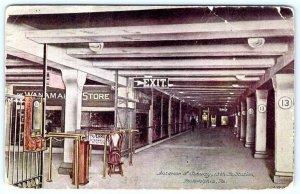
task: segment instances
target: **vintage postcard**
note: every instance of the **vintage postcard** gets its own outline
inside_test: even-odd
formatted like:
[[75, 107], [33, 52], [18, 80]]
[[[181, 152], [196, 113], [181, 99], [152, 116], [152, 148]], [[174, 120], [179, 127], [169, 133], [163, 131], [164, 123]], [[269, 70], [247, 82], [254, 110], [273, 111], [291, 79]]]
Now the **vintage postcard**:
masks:
[[5, 43], [5, 182], [12, 187], [52, 189], [249, 189], [274, 189], [292, 187], [294, 174], [294, 58], [295, 14], [292, 7], [284, 6], [153, 6], [55, 5], [13, 5], [6, 8]]

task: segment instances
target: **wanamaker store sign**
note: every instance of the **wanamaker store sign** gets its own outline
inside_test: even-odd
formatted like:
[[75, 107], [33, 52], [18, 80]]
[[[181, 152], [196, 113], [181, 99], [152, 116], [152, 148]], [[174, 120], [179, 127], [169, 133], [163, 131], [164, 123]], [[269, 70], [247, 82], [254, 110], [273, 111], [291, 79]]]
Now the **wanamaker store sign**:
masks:
[[[114, 105], [114, 93], [111, 89], [111, 87], [103, 86], [85, 86], [83, 87], [82, 98], [82, 106], [85, 107], [113, 107]], [[63, 106], [65, 102], [65, 98], [66, 96], [65, 91], [66, 90], [49, 87], [47, 87], [47, 91], [46, 95], [47, 101], [47, 106]], [[43, 91], [41, 86], [15, 86], [13, 89], [13, 93], [19, 95], [23, 95], [42, 96], [43, 92], [41, 91]]]

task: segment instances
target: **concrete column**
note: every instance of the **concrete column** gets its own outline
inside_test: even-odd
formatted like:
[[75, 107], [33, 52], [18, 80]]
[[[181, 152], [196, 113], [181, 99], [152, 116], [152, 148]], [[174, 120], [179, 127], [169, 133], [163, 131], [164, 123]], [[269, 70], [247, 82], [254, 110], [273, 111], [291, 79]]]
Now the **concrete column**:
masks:
[[[76, 70], [60, 70], [62, 71], [62, 75], [66, 90], [65, 105], [65, 118], [64, 120], [65, 132], [73, 132], [77, 129], [80, 129], [81, 119], [81, 113], [82, 93], [83, 85], [84, 85], [86, 78], [86, 73], [81, 72]], [[72, 163], [73, 144], [73, 140], [71, 139], [65, 139], [64, 142], [64, 157], [63, 161], [66, 163]]]
[[202, 110], [203, 112], [202, 107], [199, 107], [198, 111], [199, 109], [198, 114], [198, 124], [200, 130], [202, 127]]
[[247, 147], [249, 148], [254, 146], [255, 136], [255, 97], [247, 97], [246, 100], [247, 113], [246, 130], [246, 140], [245, 147]]
[[151, 103], [149, 113], [148, 123], [149, 124], [147, 125], [152, 127], [148, 128], [148, 143], [149, 145], [153, 143], [153, 118], [154, 112], [153, 114], [154, 99], [153, 90], [152, 88]]
[[208, 106], [208, 108], [207, 117], [208, 115], [207, 120], [207, 128], [211, 127], [210, 126], [210, 110]]
[[246, 103], [245, 101], [241, 101], [241, 126], [240, 137], [240, 141], [244, 142], [245, 141], [246, 131]]
[[266, 128], [267, 120], [266, 122], [267, 114], [267, 104], [268, 90], [256, 90], [256, 121], [255, 140], [255, 151], [254, 158], [267, 158], [266, 141], [267, 135]]
[[182, 130], [182, 101], [180, 101], [179, 104], [179, 124], [180, 122], [179, 127], [179, 132], [183, 131]]
[[163, 111], [164, 103], [163, 105], [164, 99], [163, 101], [163, 96], [161, 96], [161, 120], [160, 135], [161, 139], [163, 136], [164, 131], [163, 128], [163, 117], [164, 109]]
[[237, 126], [236, 137], [239, 138], [240, 137], [241, 125], [241, 114], [240, 105], [237, 105]]
[[235, 136], [237, 133], [237, 127], [238, 123], [237, 125], [238, 121], [238, 114], [236, 111], [234, 114], [235, 119], [234, 130], [233, 132]]
[[294, 74], [276, 74], [272, 79], [273, 85], [275, 92], [275, 169], [274, 182], [277, 183], [290, 182], [293, 180], [294, 166]]
[[168, 128], [168, 136], [171, 137], [171, 132], [172, 128], [171, 123], [172, 125], [172, 97], [169, 98], [168, 111], [168, 125], [169, 123]]

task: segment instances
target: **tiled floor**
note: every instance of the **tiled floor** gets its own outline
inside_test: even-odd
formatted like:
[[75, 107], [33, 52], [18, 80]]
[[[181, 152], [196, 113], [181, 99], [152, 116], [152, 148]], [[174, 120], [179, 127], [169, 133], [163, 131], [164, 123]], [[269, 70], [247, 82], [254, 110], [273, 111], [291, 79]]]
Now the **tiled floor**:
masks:
[[[123, 158], [124, 162], [124, 177], [116, 175], [102, 179], [102, 155], [93, 155], [92, 164], [90, 170], [89, 183], [79, 188], [88, 189], [111, 189], [115, 188], [130, 189], [178, 189], [182, 188], [189, 189], [240, 189], [238, 188], [259, 189], [280, 187], [285, 185], [277, 185], [272, 182], [271, 175], [273, 167], [272, 163], [273, 159], [253, 159], [252, 154], [250, 149], [244, 147], [242, 143], [231, 133], [230, 129], [221, 128], [201, 129], [194, 132], [188, 132], [172, 139], [138, 153], [134, 155], [133, 167], [128, 165], [128, 158]], [[54, 154], [53, 169], [53, 182], [44, 184], [45, 188], [75, 188], [72, 184], [69, 176], [57, 174], [57, 169], [62, 161], [62, 154]], [[47, 166], [47, 154], [44, 165]], [[44, 170], [45, 176], [47, 175], [47, 170]]]

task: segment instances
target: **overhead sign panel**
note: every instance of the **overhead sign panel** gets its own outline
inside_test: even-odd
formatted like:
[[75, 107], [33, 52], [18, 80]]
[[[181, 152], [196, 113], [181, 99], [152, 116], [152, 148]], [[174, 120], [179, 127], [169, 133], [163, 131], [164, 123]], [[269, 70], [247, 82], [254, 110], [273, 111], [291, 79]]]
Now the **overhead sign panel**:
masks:
[[169, 87], [169, 80], [168, 78], [160, 77], [135, 77], [134, 80], [134, 88], [148, 88], [161, 87], [166, 88], [164, 87]]

